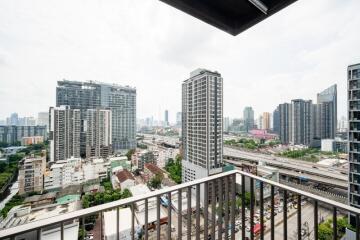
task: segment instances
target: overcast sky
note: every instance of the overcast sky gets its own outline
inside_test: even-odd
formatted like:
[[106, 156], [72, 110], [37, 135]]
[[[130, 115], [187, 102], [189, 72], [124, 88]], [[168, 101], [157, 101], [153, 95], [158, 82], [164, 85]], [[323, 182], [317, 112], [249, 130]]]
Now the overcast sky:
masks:
[[333, 84], [338, 84], [338, 106], [339, 117], [346, 114], [346, 65], [360, 62], [360, 0], [301, 0], [243, 33], [235, 37], [212, 27], [157, 0], [31, 0], [0, 0], [0, 119], [4, 118], [12, 112], [18, 112], [20, 116], [29, 115], [37, 116], [37, 112], [44, 111], [55, 104], [55, 90], [57, 81], [63, 79], [77, 80], [81, 81], [92, 80], [133, 86], [137, 88], [137, 109], [138, 119], [150, 116], [163, 118], [164, 109], [169, 109], [170, 121], [175, 120], [175, 113], [181, 109], [181, 82], [189, 77], [189, 72], [199, 67], [220, 71], [224, 79], [224, 100], [225, 116], [241, 117], [243, 108], [249, 105], [254, 108], [256, 116], [265, 111], [272, 112], [278, 104], [296, 98], [311, 99], [315, 100], [317, 93]]

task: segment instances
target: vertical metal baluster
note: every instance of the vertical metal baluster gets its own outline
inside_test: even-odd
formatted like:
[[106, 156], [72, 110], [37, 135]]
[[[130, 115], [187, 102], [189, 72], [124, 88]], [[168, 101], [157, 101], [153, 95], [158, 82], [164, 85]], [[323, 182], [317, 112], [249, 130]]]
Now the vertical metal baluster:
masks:
[[356, 216], [356, 240], [360, 240], [360, 218], [358, 214]]
[[222, 180], [220, 177], [218, 180], [218, 195], [219, 203], [218, 210], [219, 208], [218, 215], [218, 239], [222, 239], [222, 231], [223, 231], [222, 227], [223, 223], [222, 224], [223, 217], [222, 219], [223, 209], [223, 189]]
[[145, 199], [145, 240], [148, 240], [148, 199]]
[[60, 225], [61, 231], [61, 240], [64, 240], [64, 222], [61, 222], [61, 227]]
[[337, 208], [335, 207], [333, 207], [333, 239], [336, 240], [337, 240]]
[[356, 215], [356, 239], [359, 240], [360, 238], [360, 219], [359, 215]]
[[190, 187], [192, 186], [188, 187], [187, 192], [187, 239], [190, 240], [191, 240], [191, 216], [192, 212], [191, 201], [191, 195], [192, 187]]
[[301, 195], [297, 195], [297, 223], [298, 239], [299, 240], [303, 239], [302, 238], [301, 233], [302, 220], [301, 219]]
[[157, 196], [156, 199], [157, 199], [156, 204], [157, 202], [157, 221], [156, 225], [157, 235], [157, 240], [160, 240], [160, 233], [161, 235], [160, 226], [160, 196]]
[[41, 240], [41, 228], [39, 228], [36, 230], [37, 236], [37, 240]]
[[100, 240], [104, 239], [103, 238], [102, 235], [103, 237], [103, 213], [104, 212], [100, 211]]
[[85, 240], [85, 217], [82, 217], [82, 228], [83, 234], [82, 239]]
[[250, 178], [250, 239], [253, 240], [254, 240], [254, 179], [252, 178]]
[[264, 240], [264, 201], [263, 203], [264, 197], [264, 192], [263, 190], [264, 186], [263, 182], [260, 182], [260, 227], [261, 225], [260, 232], [260, 239], [263, 240]]
[[182, 189], [179, 189], [178, 192], [178, 240], [181, 240], [182, 238]]
[[208, 197], [209, 186], [208, 182], [205, 182], [204, 185], [204, 239], [208, 239], [208, 211], [209, 195]]
[[318, 201], [315, 200], [314, 203], [314, 240], [318, 240]]
[[231, 240], [235, 240], [235, 222], [236, 208], [235, 210], [236, 202], [236, 196], [235, 192], [236, 184], [236, 174], [233, 174], [231, 180]]
[[241, 239], [245, 239], [245, 223], [246, 225], [245, 218], [245, 176], [243, 175], [241, 175], [241, 207], [241, 214], [242, 228]]
[[196, 185], [196, 230], [195, 228], [196, 232], [196, 240], [200, 240], [200, 184]]
[[117, 210], [117, 214], [116, 229], [116, 234], [117, 238], [115, 239], [120, 240], [120, 235], [119, 224], [120, 218], [119, 220], [120, 215], [119, 217], [120, 214], [119, 211], [120, 211], [118, 206]]
[[135, 240], [135, 215], [134, 217], [135, 213], [135, 205], [133, 202], [131, 205], [132, 214], [131, 215], [131, 230], [132, 234], [130, 235], [132, 235], [131, 239], [134, 240]]
[[274, 209], [275, 201], [274, 197], [275, 193], [275, 188], [272, 184], [271, 187], [271, 230], [270, 228], [271, 232], [271, 240], [275, 240], [274, 233], [275, 228], [274, 215]]
[[283, 190], [283, 205], [284, 203], [283, 208], [283, 239], [286, 240], [287, 240], [287, 190]]
[[215, 240], [215, 236], [216, 222], [216, 198], [215, 194], [216, 188], [215, 189], [216, 183], [215, 179], [214, 181], [213, 179], [211, 186], [212, 191], [211, 192], [212, 196], [211, 205], [212, 209], [211, 210], [212, 215], [211, 232], [211, 239], [213, 240], [213, 239]]
[[168, 224], [167, 235], [167, 239], [171, 239], [171, 227], [172, 229], [171, 225], [172, 223], [171, 219], [172, 215], [171, 210], [172, 206], [171, 201], [171, 192], [167, 194], [168, 202]]
[[[229, 178], [227, 175], [225, 178], [224, 176], [225, 184], [225, 217], [225, 239], [228, 239], [229, 237], [229, 204]], [[233, 227], [232, 225], [231, 227]]]

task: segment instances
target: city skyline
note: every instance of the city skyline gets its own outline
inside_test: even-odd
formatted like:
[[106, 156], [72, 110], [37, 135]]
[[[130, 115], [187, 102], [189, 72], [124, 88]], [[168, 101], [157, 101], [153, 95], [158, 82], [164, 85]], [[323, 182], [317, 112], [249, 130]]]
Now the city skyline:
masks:
[[[353, 0], [345, 4], [335, 1], [314, 1], [304, 0], [295, 3], [287, 9], [286, 13], [281, 12], [234, 38], [204, 23], [188, 18], [188, 16], [157, 1], [145, 3], [147, 8], [143, 7], [144, 2], [123, 1], [119, 3], [111, 2], [104, 4], [100, 10], [95, 2], [79, 2], [68, 8], [65, 3], [55, 7], [58, 11], [52, 12], [53, 7], [44, 2], [39, 6], [23, 4], [18, 8], [12, 8], [12, 3], [3, 3], [0, 11], [1, 33], [4, 37], [0, 41], [0, 74], [2, 86], [0, 100], [3, 104], [0, 119], [4, 118], [14, 111], [22, 115], [31, 115], [36, 116], [37, 112], [45, 111], [55, 103], [55, 91], [42, 89], [54, 89], [57, 81], [66, 78], [81, 81], [93, 79], [103, 82], [135, 86], [138, 93], [138, 118], [145, 118], [150, 116], [161, 117], [165, 109], [169, 110], [169, 122], [174, 122], [175, 115], [181, 108], [181, 100], [179, 83], [188, 72], [198, 67], [202, 67], [219, 71], [224, 77], [224, 116], [235, 118], [242, 115], [242, 111], [245, 106], [252, 106], [256, 116], [260, 113], [271, 111], [281, 102], [291, 99], [299, 98], [315, 100], [315, 93], [333, 84], [338, 84], [339, 117], [346, 114], [346, 66], [360, 61], [358, 43], [360, 36], [350, 34], [360, 20], [355, 11], [360, 3]], [[144, 18], [152, 21], [135, 21], [136, 15], [134, 11], [141, 13]], [[194, 36], [198, 41], [183, 41], [186, 34]], [[123, 28], [122, 34], [131, 31], [135, 34], [123, 36], [118, 34], [118, 28]], [[83, 20], [79, 21], [77, 12], [84, 12]], [[90, 17], [93, 13], [100, 17], [95, 21]], [[40, 15], [44, 21], [40, 23], [35, 20]], [[168, 36], [173, 36], [168, 43], [164, 40]], [[68, 20], [62, 19], [64, 15], [70, 16]], [[43, 68], [44, 64], [49, 62], [47, 69]], [[160, 89], [155, 95], [153, 88]], [[129, 19], [124, 26], [123, 19]], [[311, 21], [314, 17], [318, 18], [316, 22]], [[24, 89], [17, 86], [29, 86]], [[282, 33], [274, 35], [274, 31]], [[94, 30], [97, 34], [93, 39]], [[20, 13], [23, 17], [17, 18]]]

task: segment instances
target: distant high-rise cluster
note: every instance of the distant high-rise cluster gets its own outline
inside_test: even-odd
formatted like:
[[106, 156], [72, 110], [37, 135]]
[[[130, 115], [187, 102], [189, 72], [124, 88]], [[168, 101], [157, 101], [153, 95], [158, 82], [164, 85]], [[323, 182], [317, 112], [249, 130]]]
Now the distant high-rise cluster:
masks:
[[278, 133], [282, 143], [287, 144], [289, 143], [294, 144], [310, 145], [315, 144], [316, 140], [323, 139], [334, 138], [336, 134], [337, 118], [337, 88], [335, 84], [317, 95], [317, 103], [313, 104], [311, 100], [296, 99], [291, 101], [291, 103], [284, 103], [279, 105], [273, 113], [273, 128], [274, 132]]
[[43, 140], [47, 138], [47, 131], [46, 126], [12, 126], [14, 125], [9, 126], [5, 125], [6, 126], [0, 126], [0, 142], [6, 143], [11, 145], [21, 143], [23, 140], [23, 138], [32, 137], [41, 137], [42, 139]]
[[187, 182], [196, 179], [208, 176], [222, 171], [223, 153], [223, 80], [220, 73], [202, 69], [197, 69], [190, 74], [190, 78], [184, 81], [182, 85], [182, 139], [184, 155], [182, 174], [183, 182]]
[[0, 120], [0, 125], [17, 126], [33, 126], [40, 125], [44, 125], [46, 124], [41, 124], [37, 122], [36, 118], [35, 118], [31, 116], [19, 117], [18, 113], [13, 113], [8, 117], [7, 116], [6, 120]]

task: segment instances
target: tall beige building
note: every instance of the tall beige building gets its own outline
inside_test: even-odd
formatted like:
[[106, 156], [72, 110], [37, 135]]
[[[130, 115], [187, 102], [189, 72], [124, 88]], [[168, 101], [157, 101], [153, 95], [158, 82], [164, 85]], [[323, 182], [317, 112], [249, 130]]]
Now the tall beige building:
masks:
[[19, 194], [24, 194], [34, 192], [41, 192], [43, 191], [44, 181], [43, 181], [46, 168], [46, 153], [44, 150], [41, 157], [35, 157], [27, 158], [25, 159], [23, 165], [20, 167], [19, 172], [18, 180], [19, 184]]
[[271, 114], [268, 112], [264, 112], [262, 116], [262, 129], [263, 129], [267, 130], [271, 128], [270, 125]]

